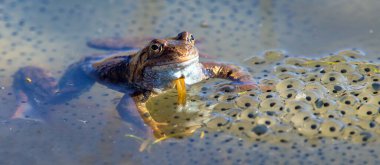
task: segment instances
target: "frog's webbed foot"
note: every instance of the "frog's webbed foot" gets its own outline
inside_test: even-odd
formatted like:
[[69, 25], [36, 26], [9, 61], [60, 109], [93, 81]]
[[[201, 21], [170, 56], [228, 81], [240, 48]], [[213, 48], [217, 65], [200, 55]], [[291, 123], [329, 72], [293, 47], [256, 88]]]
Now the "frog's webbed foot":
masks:
[[14, 80], [13, 81], [13, 86], [16, 96], [18, 106], [15, 112], [11, 118], [15, 119], [19, 118], [22, 119], [36, 120], [39, 121], [43, 119], [40, 106], [46, 103], [49, 98], [54, 94], [57, 89], [57, 83], [54, 78], [51, 77], [48, 72], [40, 68], [29, 66], [31, 67], [27, 67], [21, 68], [13, 75]]
[[140, 38], [109, 38], [97, 39], [93, 39], [87, 42], [87, 46], [91, 47], [92, 48], [104, 50], [130, 50], [137, 49], [143, 47], [146, 42], [147, 41], [151, 39], [151, 38], [146, 37], [142, 37]]
[[229, 84], [225, 84], [218, 87], [220, 91], [230, 92], [234, 92], [235, 91], [239, 92], [256, 89], [259, 89], [263, 91], [267, 91], [272, 89], [273, 87], [261, 85], [256, 84], [251, 75], [243, 69], [237, 66], [236, 66], [229, 64], [219, 63], [209, 62], [205, 62], [201, 64], [203, 64], [204, 70], [206, 77], [215, 78], [220, 78], [229, 80], [233, 81]]
[[24, 92], [20, 92], [16, 93], [18, 104], [18, 108], [17, 106], [16, 110], [12, 116], [11, 119], [24, 119], [36, 121], [43, 121], [44, 119], [43, 114], [39, 111], [35, 109], [35, 104], [31, 103], [28, 99], [28, 98]]

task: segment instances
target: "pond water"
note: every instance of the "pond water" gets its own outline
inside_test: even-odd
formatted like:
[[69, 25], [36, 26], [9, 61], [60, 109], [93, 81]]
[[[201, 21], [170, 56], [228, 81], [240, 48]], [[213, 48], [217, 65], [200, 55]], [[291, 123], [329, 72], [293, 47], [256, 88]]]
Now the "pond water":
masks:
[[[216, 61], [232, 63], [246, 67], [257, 79], [263, 77], [261, 69], [273, 71], [272, 65], [257, 66], [249, 62], [263, 58], [265, 51], [274, 49], [284, 51], [288, 58], [295, 57], [313, 58], [327, 62], [319, 58], [346, 49], [362, 50], [367, 56], [361, 57], [366, 64], [378, 64], [380, 48], [380, 23], [377, 18], [380, 2], [373, 0], [356, 1], [352, 0], [311, 0], [307, 1], [297, 0], [282, 1], [278, 0], [236, 1], [206, 1], [146, 0], [142, 1], [116, 0], [101, 1], [97, 0], [78, 1], [72, 0], [61, 1], [45, 0], [0, 0], [0, 163], [1, 164], [151, 164], [159, 162], [163, 164], [270, 164], [278, 163], [285, 164], [379, 164], [379, 143], [376, 139], [378, 126], [371, 130], [373, 140], [363, 143], [351, 140], [323, 136], [315, 139], [296, 136], [298, 132], [282, 137], [265, 137], [258, 140], [243, 138], [240, 132], [229, 129], [211, 129], [210, 124], [181, 139], [171, 138], [143, 147], [145, 135], [128, 122], [121, 120], [115, 108], [123, 94], [97, 84], [78, 98], [62, 104], [45, 106], [47, 118], [42, 121], [10, 119], [17, 106], [15, 94], [12, 89], [13, 75], [19, 68], [26, 66], [38, 66], [50, 71], [58, 79], [68, 66], [87, 55], [106, 52], [87, 47], [86, 42], [92, 38], [113, 37], [124, 37], [138, 40], [155, 37], [160, 38], [174, 36], [182, 31], [189, 31], [195, 35], [200, 51], [208, 56], [204, 61]], [[215, 83], [211, 81], [189, 89], [189, 95], [195, 97], [194, 103], [188, 104], [190, 108], [202, 106], [211, 100], [198, 97], [196, 92], [204, 85], [209, 88]], [[199, 116], [198, 112], [189, 111], [191, 120], [203, 121], [193, 116]], [[205, 121], [215, 117], [215, 113], [202, 115]], [[285, 144], [281, 143], [281, 139], [293, 139], [297, 139]], [[180, 113], [178, 122], [187, 122], [186, 117], [183, 121]], [[219, 95], [228, 98], [230, 94], [223, 93]], [[342, 116], [333, 116], [341, 121]], [[268, 71], [270, 77], [276, 74]], [[211, 111], [205, 107], [205, 112]], [[153, 105], [152, 109], [158, 109]]]

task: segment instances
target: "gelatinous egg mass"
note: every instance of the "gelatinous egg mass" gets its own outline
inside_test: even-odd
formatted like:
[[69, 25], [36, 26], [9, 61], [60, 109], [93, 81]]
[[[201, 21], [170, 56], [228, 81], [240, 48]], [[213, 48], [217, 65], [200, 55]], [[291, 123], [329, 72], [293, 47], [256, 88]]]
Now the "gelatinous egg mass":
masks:
[[[275, 61], [284, 65], [275, 66], [267, 65], [271, 69], [266, 72], [269, 76], [257, 81], [262, 85], [273, 86], [273, 90], [267, 91], [259, 89], [254, 89], [247, 91], [220, 91], [220, 87], [227, 83], [225, 80], [208, 80], [192, 86], [189, 93], [187, 106], [183, 107], [178, 106], [175, 101], [176, 95], [175, 90], [169, 91], [165, 94], [152, 98], [150, 104], [156, 104], [149, 109], [157, 114], [162, 114], [169, 124], [180, 120], [183, 124], [170, 125], [178, 131], [173, 131], [168, 135], [183, 132], [181, 138], [198, 136], [210, 138], [223, 137], [225, 142], [229, 142], [242, 147], [244, 146], [252, 149], [259, 146], [266, 146], [276, 151], [284, 149], [296, 151], [309, 147], [313, 150], [327, 148], [332, 144], [336, 145], [337, 150], [358, 147], [364, 147], [378, 144], [380, 117], [379, 111], [380, 107], [378, 96], [379, 84], [370, 78], [376, 77], [380, 72], [376, 69], [380, 64], [372, 63], [365, 59], [361, 52], [354, 50], [339, 51], [333, 55], [315, 59], [286, 57], [281, 51], [267, 51], [263, 57], [253, 57], [247, 60], [247, 67], [252, 69], [261, 64], [249, 63], [253, 60], [264, 61], [269, 64]], [[194, 122], [198, 123], [198, 127], [193, 127], [196, 131], [195, 135], [186, 133], [181, 127]], [[348, 70], [352, 73], [356, 73], [361, 77], [362, 84], [348, 81], [351, 75], [341, 70]], [[346, 58], [348, 54], [355, 57], [355, 59]], [[180, 116], [185, 114], [193, 117], [188, 118]], [[178, 114], [172, 117], [167, 112]], [[361, 72], [364, 68], [368, 67], [367, 71]], [[163, 117], [155, 116], [159, 121]], [[355, 152], [347, 151], [349, 155]], [[286, 74], [293, 76], [282, 77]], [[214, 141], [211, 145], [219, 144]], [[268, 58], [269, 55], [277, 58]], [[173, 100], [169, 102], [162, 99]]]
[[[264, 58], [258, 57], [251, 58], [266, 61], [275, 61], [288, 64], [275, 67], [267, 72], [269, 76], [260, 80], [260, 85], [273, 86], [273, 91], [264, 91], [260, 89], [254, 89], [247, 91], [220, 92], [217, 88], [210, 88], [210, 86], [222, 86], [224, 82], [207, 82], [198, 84], [192, 87], [188, 102], [188, 106], [198, 102], [198, 107], [183, 107], [183, 112], [191, 113], [193, 109], [209, 114], [203, 121], [204, 125], [200, 126], [210, 131], [215, 130], [249, 140], [279, 143], [277, 139], [278, 134], [308, 139], [339, 140], [358, 143], [357, 138], [343, 136], [345, 130], [354, 127], [360, 128], [360, 133], [352, 136], [359, 136], [366, 135], [362, 142], [376, 141], [378, 135], [376, 119], [380, 118], [379, 112], [380, 106], [377, 96], [380, 85], [376, 82], [371, 82], [370, 77], [380, 74], [376, 69], [378, 65], [369, 62], [362, 58], [363, 54], [358, 51], [352, 50], [350, 51], [341, 51], [336, 54], [317, 59], [284, 57], [282, 51], [269, 51], [265, 53]], [[359, 74], [363, 82], [362, 86], [348, 80], [351, 74], [342, 74], [342, 68], [351, 68], [350, 72]], [[153, 111], [159, 111], [168, 107], [164, 101], [157, 101]], [[275, 132], [278, 128], [288, 127], [286, 131]], [[277, 73], [293, 75], [289, 77], [280, 77]], [[347, 54], [357, 57], [353, 59], [346, 58]], [[371, 69], [360, 73], [364, 66]], [[254, 68], [256, 64], [249, 64], [245, 67]], [[172, 109], [178, 108], [176, 104], [172, 103]], [[347, 118], [357, 121], [347, 123]], [[295, 142], [299, 139], [294, 137]], [[170, 97], [161, 95], [160, 97]], [[163, 112], [163, 116], [168, 116]]]

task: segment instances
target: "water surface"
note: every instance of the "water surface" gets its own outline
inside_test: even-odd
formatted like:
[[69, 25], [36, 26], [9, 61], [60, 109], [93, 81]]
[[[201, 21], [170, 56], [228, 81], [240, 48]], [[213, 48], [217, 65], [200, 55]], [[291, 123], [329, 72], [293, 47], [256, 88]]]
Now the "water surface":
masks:
[[39, 66], [50, 70], [58, 79], [68, 65], [87, 55], [101, 51], [88, 48], [85, 43], [90, 38], [117, 36], [128, 37], [163, 37], [172, 36], [184, 30], [192, 32], [202, 42], [199, 46], [202, 52], [216, 58], [211, 60], [241, 64], [243, 60], [253, 56], [260, 56], [265, 50], [272, 49], [284, 50], [291, 56], [317, 57], [348, 48], [358, 48], [368, 53], [370, 59], [378, 58], [380, 39], [380, 23], [378, 19], [380, 2], [373, 0], [360, 1], [356, 0], [315, 0], [307, 1], [297, 0], [281, 1], [277, 0], [237, 1], [203, 1], [147, 0], [143, 1], [111, 0], [106, 1], [94, 0], [81, 1], [69, 0], [64, 1], [42, 0], [31, 1], [21, 0], [0, 0], [0, 142], [0, 164], [151, 164], [159, 162], [166, 164], [232, 164], [247, 163], [272, 164], [280, 161], [289, 164], [315, 164], [334, 163], [338, 164], [357, 163], [379, 163], [377, 145], [365, 146], [336, 141], [324, 148], [312, 148], [301, 145], [293, 147], [284, 147], [243, 141], [227, 134], [207, 135], [202, 140], [197, 132], [193, 137], [182, 140], [169, 140], [153, 146], [149, 152], [138, 152], [140, 145], [135, 139], [126, 138], [124, 134], [138, 134], [133, 125], [121, 121], [115, 109], [117, 100], [123, 95], [98, 84], [78, 99], [70, 101], [64, 104], [47, 107], [49, 118], [46, 122], [38, 122], [23, 120], [9, 120], [16, 107], [16, 101], [11, 87], [12, 79], [11, 75], [20, 67], [28, 65]]

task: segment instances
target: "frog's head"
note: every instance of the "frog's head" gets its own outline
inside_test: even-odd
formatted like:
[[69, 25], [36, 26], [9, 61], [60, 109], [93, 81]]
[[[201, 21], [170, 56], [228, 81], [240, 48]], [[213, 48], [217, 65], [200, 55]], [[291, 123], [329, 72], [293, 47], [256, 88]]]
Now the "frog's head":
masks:
[[181, 32], [175, 37], [168, 38], [164, 39], [153, 39], [146, 47], [141, 50], [134, 56], [132, 58], [129, 66], [133, 76], [130, 76], [130, 81], [134, 82], [140, 78], [144, 73], [143, 73], [146, 68], [150, 68], [147, 70], [160, 70], [173, 73], [173, 75], [182, 68], [198, 62], [199, 58], [198, 50], [195, 46], [195, 40], [192, 34], [188, 32]]
[[195, 46], [195, 40], [192, 34], [188, 32], [181, 32], [175, 37], [164, 39], [154, 39], [145, 47], [143, 51], [147, 52], [148, 56], [146, 60], [146, 64], [152, 66], [158, 66], [172, 64], [177, 64], [185, 62], [199, 57], [198, 50]]

